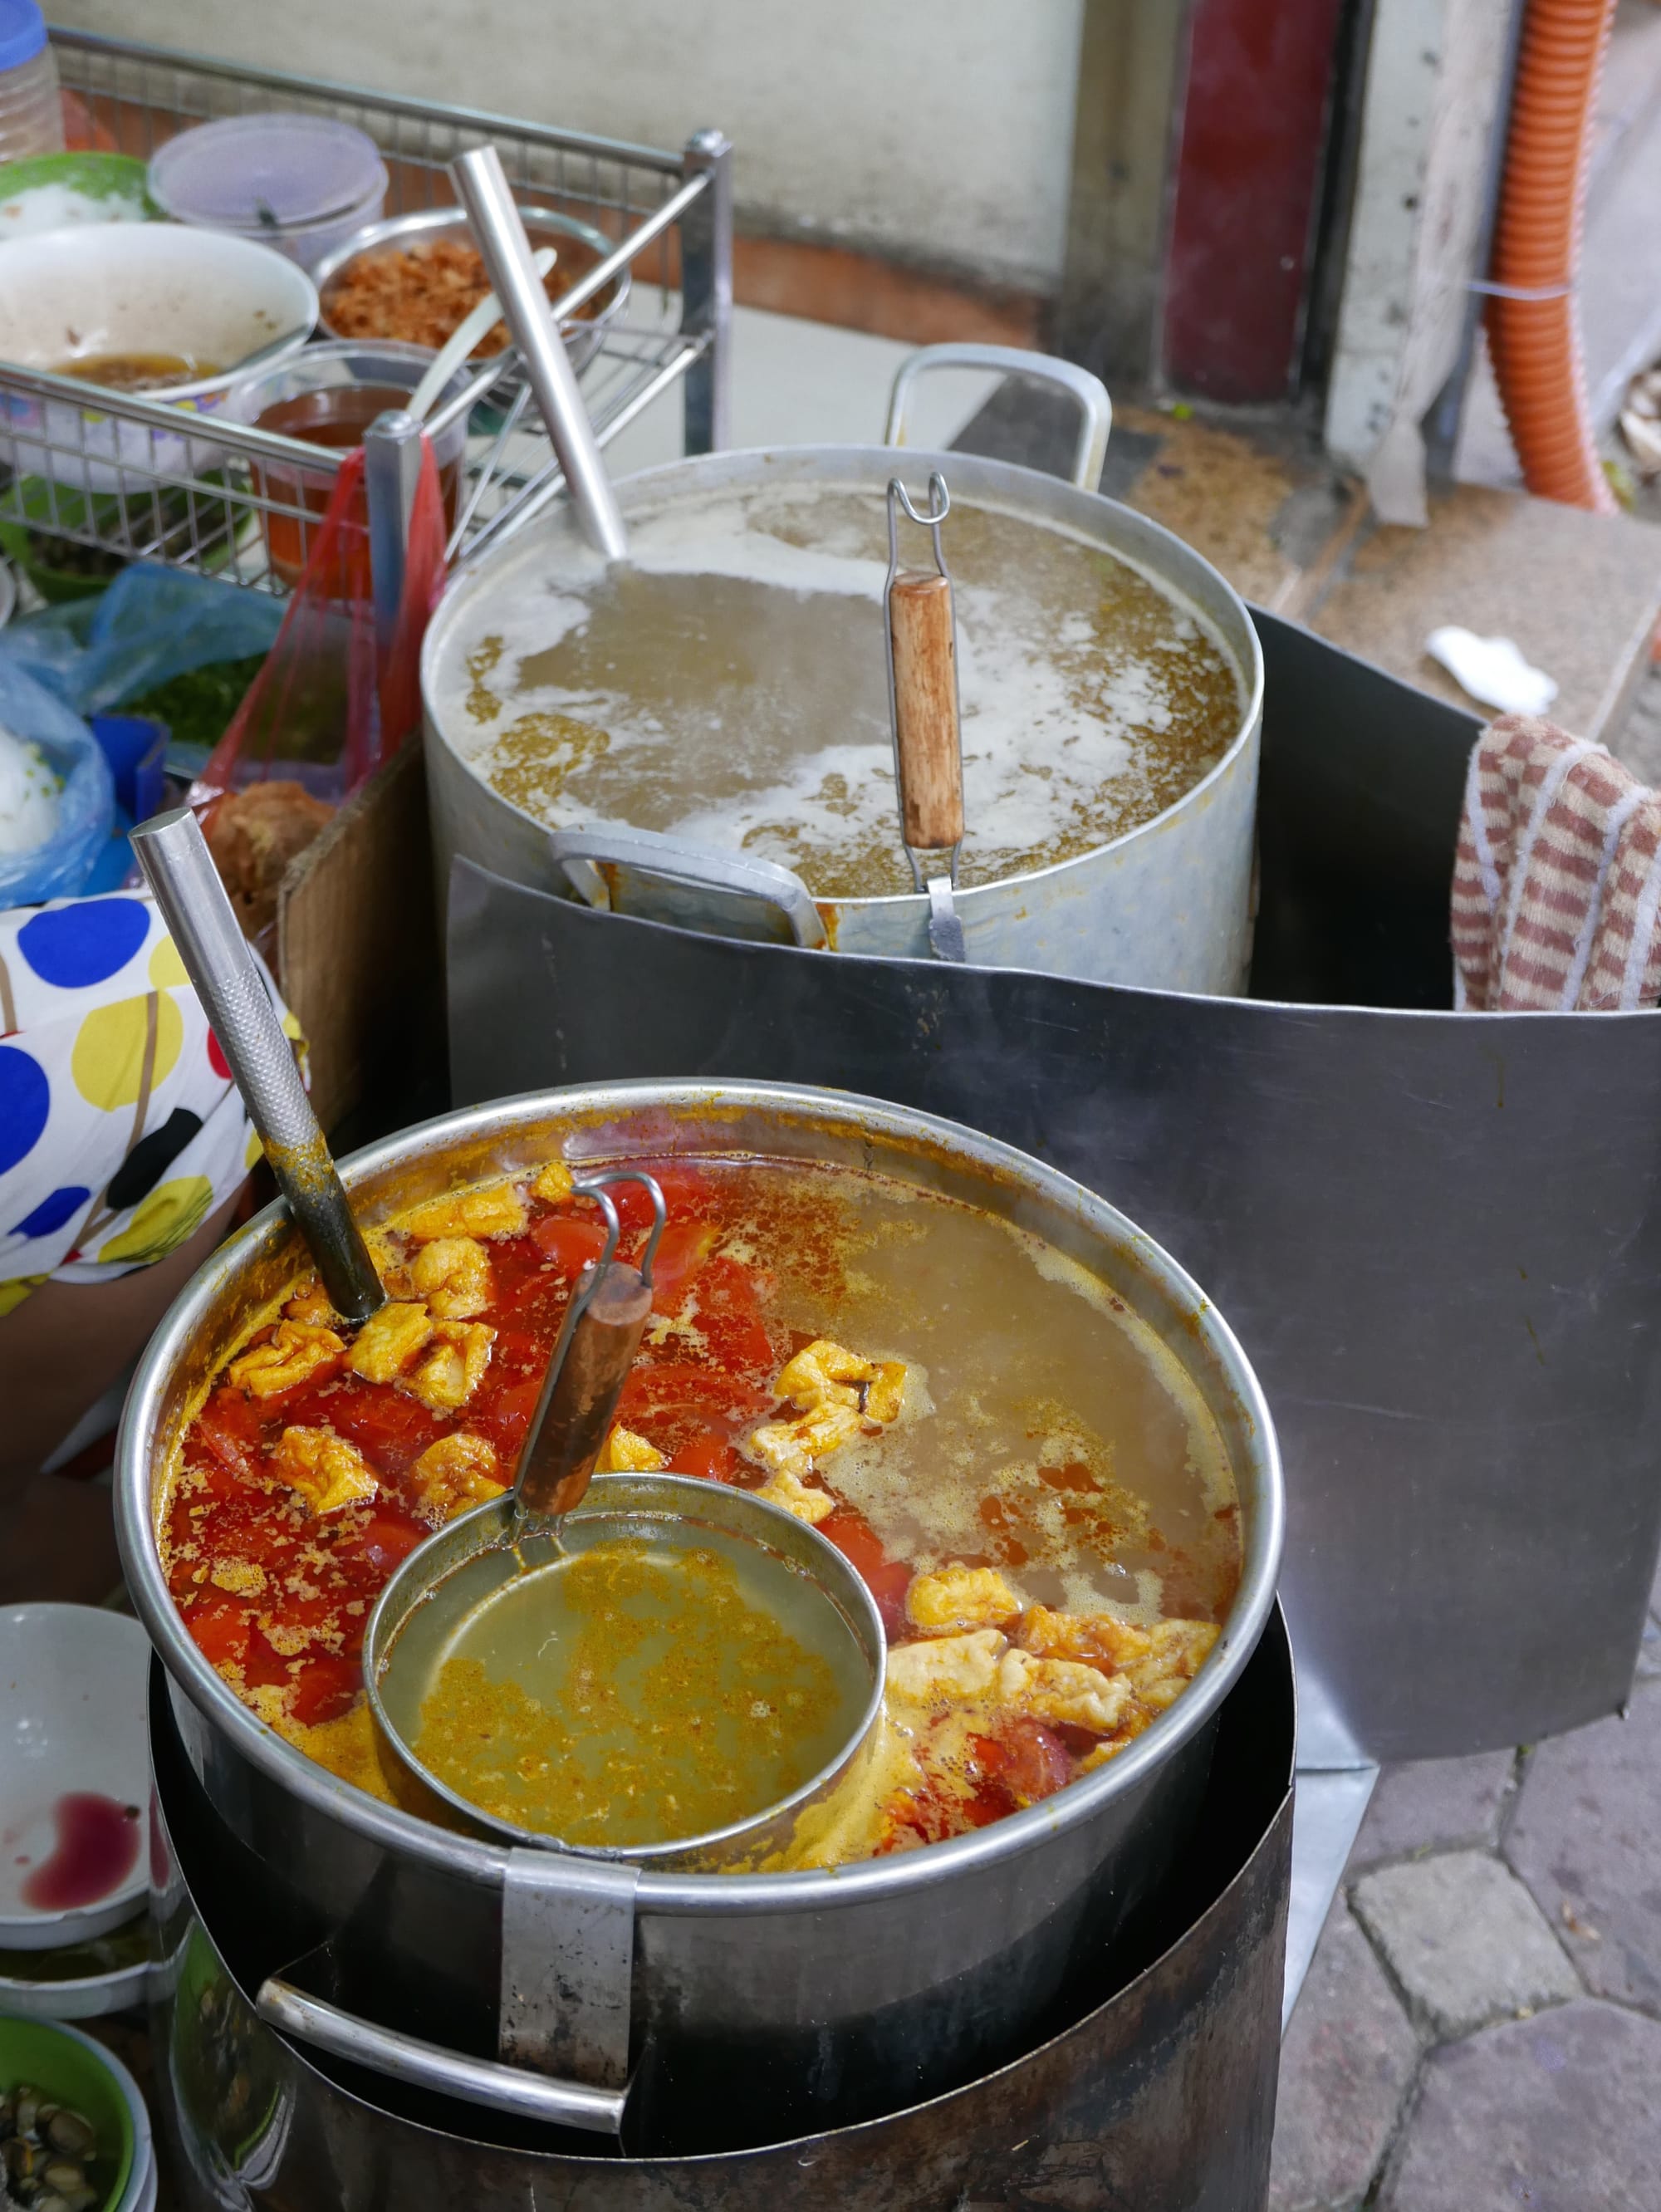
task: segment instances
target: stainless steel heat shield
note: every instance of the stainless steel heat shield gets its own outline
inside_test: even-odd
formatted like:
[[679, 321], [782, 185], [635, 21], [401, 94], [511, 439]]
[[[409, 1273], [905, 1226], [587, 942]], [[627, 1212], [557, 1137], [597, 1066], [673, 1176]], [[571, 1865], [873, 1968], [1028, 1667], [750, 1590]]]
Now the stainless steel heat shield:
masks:
[[1453, 1015], [1446, 900], [1472, 719], [1261, 613], [1267, 701], [1259, 817], [1262, 879], [1252, 1000], [1209, 998], [928, 963], [821, 955], [718, 939], [575, 907], [458, 868], [450, 919], [452, 1070], [462, 1098], [551, 1084], [648, 1074], [837, 1083], [968, 1122], [1059, 1167], [1142, 1221], [1216, 1293], [1264, 1380], [1285, 1452], [1289, 1536], [1281, 1589], [1299, 1662], [1305, 1764], [1452, 1755], [1532, 1741], [1616, 1711], [1629, 1694], [1661, 1536], [1654, 1449], [1661, 1410], [1661, 1014]]

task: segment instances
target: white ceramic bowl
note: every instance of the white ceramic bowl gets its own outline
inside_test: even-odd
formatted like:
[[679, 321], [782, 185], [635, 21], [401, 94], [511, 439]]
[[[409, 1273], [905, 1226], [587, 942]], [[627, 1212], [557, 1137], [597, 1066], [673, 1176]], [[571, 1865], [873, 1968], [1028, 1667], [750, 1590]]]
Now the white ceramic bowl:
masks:
[[[0, 1609], [0, 1949], [36, 1950], [85, 1941], [121, 1925], [143, 1906], [147, 1888], [146, 1819], [150, 1785], [145, 1705], [149, 1644], [142, 1627], [129, 1617], [98, 1608], [42, 1603]], [[62, 1843], [65, 1799], [104, 1799], [117, 1808], [134, 1807], [132, 1860], [105, 1889], [59, 1908], [32, 1905], [23, 1893]]]
[[[278, 252], [231, 234], [167, 224], [113, 224], [16, 240], [0, 257], [0, 360], [25, 368], [60, 371], [74, 361], [115, 354], [173, 355], [213, 363], [216, 373], [142, 394], [201, 417], [217, 411], [246, 357], [269, 344], [274, 362], [302, 348], [316, 322], [318, 297], [307, 273]], [[130, 492], [141, 489], [128, 471], [197, 473], [214, 464], [213, 442], [123, 421], [91, 404], [84, 408], [6, 394], [0, 453], [21, 474], [43, 476], [85, 492]]]

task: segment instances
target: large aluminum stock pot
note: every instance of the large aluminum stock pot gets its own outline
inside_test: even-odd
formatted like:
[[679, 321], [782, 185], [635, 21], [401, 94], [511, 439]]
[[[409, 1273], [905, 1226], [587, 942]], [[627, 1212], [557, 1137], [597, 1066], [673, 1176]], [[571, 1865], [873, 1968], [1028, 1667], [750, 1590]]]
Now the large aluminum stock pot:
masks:
[[872, 1170], [1010, 1219], [1103, 1279], [1179, 1357], [1219, 1425], [1240, 1497], [1243, 1579], [1219, 1642], [1187, 1692], [1119, 1757], [1058, 1796], [949, 1843], [821, 1873], [743, 1876], [660, 1873], [550, 1850], [512, 1849], [426, 1824], [350, 1788], [299, 1753], [239, 1703], [185, 1633], [161, 1573], [155, 1517], [166, 1468], [201, 1385], [258, 1308], [300, 1264], [287, 1210], [270, 1207], [199, 1272], [152, 1340], [129, 1399], [118, 1452], [118, 1519], [129, 1585], [168, 1674], [172, 1705], [187, 1757], [220, 1818], [266, 1867], [269, 1954], [261, 2012], [283, 2031], [415, 2082], [543, 2124], [621, 2135], [635, 2149], [723, 2148], [735, 2126], [722, 2084], [743, 2069], [745, 2125], [766, 2141], [884, 2111], [973, 2075], [1015, 2046], [1158, 1883], [1192, 1820], [1205, 1786], [1215, 1713], [1255, 1647], [1272, 1600], [1282, 1543], [1282, 1490], [1273, 1430], [1258, 1383], [1228, 1328], [1175, 1262], [1106, 1202], [1025, 1156], [954, 1124], [849, 1095], [793, 1087], [646, 1083], [541, 1092], [446, 1116], [355, 1155], [342, 1170], [361, 1218], [371, 1223], [458, 1183], [531, 1166], [561, 1148], [569, 1164], [679, 1156], [791, 1158]]
[[[1164, 811], [1073, 858], [955, 887], [955, 905], [968, 961], [1201, 994], [1236, 993], [1244, 987], [1263, 690], [1262, 652], [1243, 602], [1218, 571], [1165, 529], [1095, 491], [1106, 434], [1106, 396], [1096, 380], [1068, 364], [1000, 349], [955, 346], [927, 349], [901, 370], [886, 446], [805, 447], [704, 455], [640, 473], [616, 484], [617, 504], [630, 532], [669, 522], [700, 548], [709, 528], [712, 586], [721, 557], [706, 516], [710, 502], [785, 493], [802, 498], [803, 543], [816, 549], [853, 493], [880, 516], [891, 477], [920, 488], [938, 470], [958, 507], [1014, 518], [1045, 542], [1069, 540], [1112, 555], [1204, 619], [1235, 672], [1239, 712], [1222, 756]], [[573, 823], [555, 833], [536, 811], [504, 796], [476, 759], [480, 733], [468, 719], [477, 682], [476, 633], [533, 597], [584, 589], [595, 563], [573, 513], [561, 506], [459, 572], [428, 629], [422, 654], [427, 768], [441, 897], [458, 854], [529, 888], [561, 891], [653, 919], [856, 953], [930, 957], [931, 902], [926, 894], [814, 896], [797, 873], [749, 854], [610, 822]], [[1101, 416], [1080, 441], [1079, 477], [1071, 484], [1002, 460], [903, 448], [903, 386], [919, 364], [991, 366], [1063, 384]], [[861, 685], [880, 684], [882, 617], [872, 606], [870, 666], [845, 668], [825, 692], [827, 730]], [[693, 817], [710, 795], [692, 781], [671, 795]], [[1036, 686], [1055, 672], [1047, 665], [1031, 672]], [[761, 649], [746, 636], [734, 653]]]

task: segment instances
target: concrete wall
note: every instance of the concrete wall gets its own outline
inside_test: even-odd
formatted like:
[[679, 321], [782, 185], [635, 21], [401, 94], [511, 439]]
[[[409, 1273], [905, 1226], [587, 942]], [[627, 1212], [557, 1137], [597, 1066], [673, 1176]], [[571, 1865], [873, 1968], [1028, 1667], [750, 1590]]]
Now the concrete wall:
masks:
[[1084, 0], [461, 0], [423, 7], [421, 0], [45, 0], [52, 21], [457, 101], [673, 147], [703, 124], [718, 124], [739, 147], [738, 197], [752, 221], [787, 234], [838, 240], [1052, 290], [1062, 265], [1076, 64]]

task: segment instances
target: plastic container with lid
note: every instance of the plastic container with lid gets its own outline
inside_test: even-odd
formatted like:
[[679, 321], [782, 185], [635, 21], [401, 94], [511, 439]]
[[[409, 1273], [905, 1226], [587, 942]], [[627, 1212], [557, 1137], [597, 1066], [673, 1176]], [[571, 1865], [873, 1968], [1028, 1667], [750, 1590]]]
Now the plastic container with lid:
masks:
[[0, 0], [0, 163], [64, 151], [65, 143], [60, 92], [55, 59], [47, 40], [45, 23], [36, 0]]
[[173, 219], [197, 227], [229, 231], [276, 247], [309, 270], [362, 225], [378, 220], [385, 207], [389, 175], [374, 142], [361, 129], [327, 118], [294, 112], [230, 117], [181, 132], [159, 149], [150, 162], [148, 184], [152, 198]]

